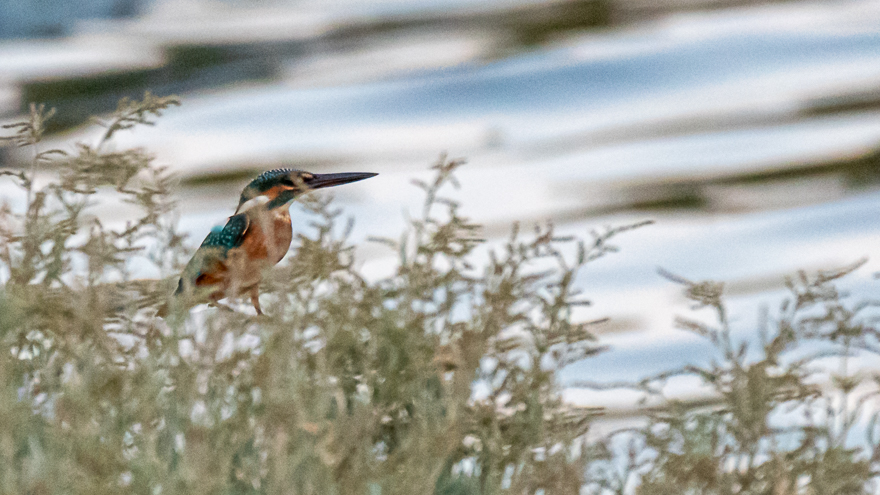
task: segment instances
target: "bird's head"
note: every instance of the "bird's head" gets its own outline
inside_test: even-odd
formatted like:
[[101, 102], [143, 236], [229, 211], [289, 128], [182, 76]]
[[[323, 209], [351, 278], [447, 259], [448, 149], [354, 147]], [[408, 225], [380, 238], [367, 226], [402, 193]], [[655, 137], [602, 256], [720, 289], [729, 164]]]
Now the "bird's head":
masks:
[[312, 190], [345, 184], [373, 177], [377, 173], [349, 173], [315, 174], [299, 170], [289, 169], [274, 169], [263, 173], [249, 183], [247, 187], [242, 192], [236, 214], [240, 213], [256, 206], [263, 206], [267, 209], [271, 209], [286, 206], [299, 195]]

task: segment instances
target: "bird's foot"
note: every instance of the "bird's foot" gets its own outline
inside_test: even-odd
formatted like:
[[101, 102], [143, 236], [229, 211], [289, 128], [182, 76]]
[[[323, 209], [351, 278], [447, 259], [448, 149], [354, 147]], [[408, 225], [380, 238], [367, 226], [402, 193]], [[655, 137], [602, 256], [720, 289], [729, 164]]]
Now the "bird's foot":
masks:
[[215, 307], [219, 309], [234, 313], [238, 312], [235, 309], [228, 305], [220, 302], [218, 301], [212, 301], [208, 303], [209, 308], [210, 307]]
[[254, 287], [250, 293], [250, 298], [254, 308], [258, 316], [262, 316], [263, 314], [260, 304], [259, 299], [259, 292], [257, 287]]

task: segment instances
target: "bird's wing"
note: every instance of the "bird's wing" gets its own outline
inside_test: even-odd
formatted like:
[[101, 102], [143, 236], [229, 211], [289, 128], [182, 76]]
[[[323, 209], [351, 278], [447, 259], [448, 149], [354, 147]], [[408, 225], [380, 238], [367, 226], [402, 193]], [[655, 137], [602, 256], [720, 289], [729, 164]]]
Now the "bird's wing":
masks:
[[241, 245], [251, 222], [247, 214], [243, 213], [231, 216], [223, 228], [215, 227], [206, 237], [186, 267], [180, 279], [175, 294], [183, 293], [186, 282], [192, 286], [212, 285], [218, 281], [214, 278], [223, 268], [223, 262], [228, 251]]
[[230, 217], [225, 226], [221, 229], [217, 228], [213, 229], [204, 240], [200, 247], [221, 247], [227, 250], [240, 246], [251, 223], [250, 219], [246, 213], [242, 213]]

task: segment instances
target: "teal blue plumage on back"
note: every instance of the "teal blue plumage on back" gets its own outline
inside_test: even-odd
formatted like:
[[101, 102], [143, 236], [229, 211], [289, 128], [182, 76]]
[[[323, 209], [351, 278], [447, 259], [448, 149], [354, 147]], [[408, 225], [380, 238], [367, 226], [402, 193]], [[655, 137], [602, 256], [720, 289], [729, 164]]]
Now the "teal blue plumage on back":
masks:
[[234, 248], [240, 246], [250, 222], [246, 212], [230, 217], [224, 227], [216, 226], [211, 231], [199, 247], [218, 246], [228, 249]]

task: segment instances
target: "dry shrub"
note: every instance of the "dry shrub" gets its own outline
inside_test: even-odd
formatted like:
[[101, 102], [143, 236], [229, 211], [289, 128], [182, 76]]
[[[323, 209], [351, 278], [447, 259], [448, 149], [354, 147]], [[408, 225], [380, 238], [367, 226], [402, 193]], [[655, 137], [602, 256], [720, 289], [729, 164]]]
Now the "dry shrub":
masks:
[[[297, 494], [530, 493], [578, 493], [584, 483], [588, 458], [583, 436], [595, 411], [564, 405], [554, 374], [560, 367], [599, 351], [587, 324], [572, 321], [573, 306], [585, 303], [572, 285], [582, 266], [614, 249], [606, 241], [626, 227], [597, 234], [591, 243], [555, 237], [551, 225], [530, 236], [515, 234], [484, 263], [476, 261], [477, 227], [460, 215], [458, 205], [442, 196], [462, 161], [440, 159], [433, 182], [418, 184], [427, 195], [423, 212], [399, 239], [378, 239], [400, 254], [395, 274], [382, 280], [367, 280], [354, 268], [355, 253], [336, 212], [325, 199], [306, 200], [305, 207], [314, 220], [310, 231], [300, 234], [286, 262], [266, 275], [264, 317], [217, 309], [173, 314], [166, 321], [152, 315], [153, 307], [166, 300], [187, 250], [174, 228], [170, 178], [144, 150], [106, 151], [104, 145], [119, 131], [145, 123], [177, 100], [149, 95], [142, 101], [123, 101], [96, 146], [77, 145], [73, 152], [39, 151], [43, 122], [52, 115], [35, 106], [30, 121], [11, 126], [17, 144], [37, 149], [31, 170], [7, 172], [23, 189], [27, 204], [21, 212], [8, 205], [0, 216], [0, 260], [4, 282], [0, 291], [0, 493], [293, 493]], [[88, 213], [98, 194], [110, 194], [138, 206], [142, 216], [121, 228], [108, 228]], [[168, 277], [160, 280], [132, 280], [132, 268], [147, 263]]]

